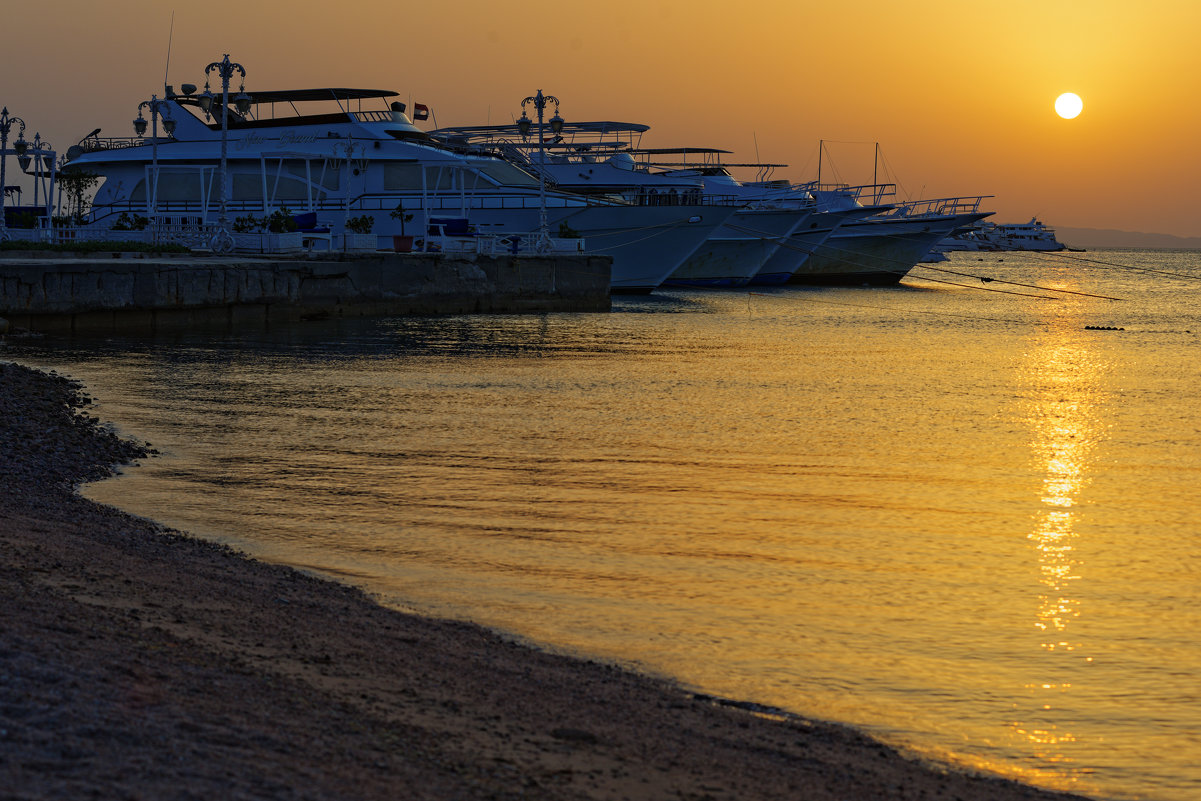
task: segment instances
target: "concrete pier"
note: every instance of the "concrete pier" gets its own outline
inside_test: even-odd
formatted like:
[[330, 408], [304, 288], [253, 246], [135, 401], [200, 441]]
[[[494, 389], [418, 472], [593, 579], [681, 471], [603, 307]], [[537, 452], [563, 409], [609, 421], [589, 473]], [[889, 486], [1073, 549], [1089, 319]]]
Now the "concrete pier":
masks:
[[80, 255], [10, 251], [0, 255], [0, 316], [10, 327], [39, 331], [161, 329], [205, 325], [248, 325], [314, 318], [392, 315], [433, 315], [475, 313], [531, 313], [555, 311], [608, 311], [611, 258], [585, 255], [511, 256], [376, 253], [358, 256], [291, 258], [164, 256], [112, 253]]

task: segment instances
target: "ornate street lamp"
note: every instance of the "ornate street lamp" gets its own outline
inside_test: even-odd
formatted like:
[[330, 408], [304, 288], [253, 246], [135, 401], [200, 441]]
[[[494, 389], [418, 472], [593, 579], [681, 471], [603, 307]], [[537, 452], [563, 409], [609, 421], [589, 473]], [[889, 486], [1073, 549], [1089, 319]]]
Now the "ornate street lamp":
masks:
[[49, 171], [49, 185], [45, 189], [46, 212], [48, 220], [51, 210], [51, 202], [53, 195], [55, 179], [55, 154], [50, 143], [42, 139], [40, 133], [35, 133], [32, 143], [25, 143], [25, 151], [18, 156], [18, 162], [23, 172], [29, 175], [29, 167], [34, 165], [34, 206], [42, 205], [39, 199], [39, 189], [43, 186], [42, 181]]
[[561, 132], [564, 122], [559, 115], [559, 98], [549, 95], [544, 95], [539, 89], [535, 96], [526, 97], [521, 101], [522, 115], [517, 124], [519, 131], [523, 138], [528, 138], [531, 126], [531, 121], [525, 112], [525, 106], [532, 103], [537, 111], [538, 126], [540, 206], [540, 232], [535, 251], [543, 253], [550, 249], [551, 243], [548, 228], [545, 197], [545, 151], [544, 128], [544, 110], [548, 102], [553, 102], [555, 106], [555, 115], [550, 121], [552, 131], [556, 136]]
[[[351, 190], [352, 176], [361, 173], [365, 174], [369, 164], [369, 160], [365, 144], [355, 142], [352, 135], [345, 143], [337, 142], [332, 146], [333, 157], [330, 161], [331, 168], [339, 171], [343, 165], [347, 168], [347, 175], [344, 190], [345, 198], [343, 231], [342, 235], [343, 251], [347, 250], [349, 229], [347, 225], [349, 220], [349, 213], [352, 200]], [[338, 157], [339, 151], [343, 151], [345, 155], [344, 160]], [[356, 151], [360, 154], [357, 158]]]
[[241, 75], [242, 83], [235, 101], [238, 112], [244, 114], [249, 111], [252, 101], [244, 90], [245, 69], [239, 64], [231, 61], [226, 53], [221, 62], [210, 63], [205, 69], [206, 77], [205, 92], [197, 98], [200, 106], [209, 118], [215, 99], [208, 84], [208, 74], [216, 69], [222, 82], [221, 109], [221, 132], [220, 187], [220, 200], [218, 220], [218, 229], [211, 241], [211, 246], [214, 252], [227, 252], [233, 249], [233, 240], [228, 229], [227, 206], [227, 163], [229, 83], [235, 71]]
[[6, 181], [6, 159], [8, 152], [7, 142], [9, 133], [13, 124], [19, 124], [17, 139], [14, 143], [13, 152], [19, 158], [25, 155], [29, 145], [24, 139], [25, 123], [21, 118], [9, 115], [6, 106], [0, 113], [0, 241], [6, 241], [10, 238], [7, 231], [4, 206]]
[[160, 116], [163, 120], [163, 126], [168, 136], [173, 136], [176, 126], [176, 122], [169, 113], [169, 105], [167, 101], [158, 99], [153, 93], [151, 100], [141, 102], [138, 107], [138, 116], [133, 122], [135, 132], [138, 137], [142, 137], [146, 133], [147, 123], [142, 114], [142, 108], [148, 108], [151, 116], [152, 154], [152, 184], [147, 193], [147, 210], [152, 222], [157, 211], [157, 187], [159, 176], [157, 157], [157, 124]]

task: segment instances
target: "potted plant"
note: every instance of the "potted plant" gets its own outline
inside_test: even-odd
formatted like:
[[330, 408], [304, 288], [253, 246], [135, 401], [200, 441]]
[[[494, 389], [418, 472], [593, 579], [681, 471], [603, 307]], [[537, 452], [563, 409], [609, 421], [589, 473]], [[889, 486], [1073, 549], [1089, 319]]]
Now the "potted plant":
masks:
[[399, 202], [395, 208], [390, 214], [391, 218], [400, 220], [401, 230], [401, 235], [393, 235], [393, 244], [395, 252], [411, 252], [413, 245], [413, 236], [405, 234], [405, 223], [413, 220], [413, 214], [405, 210], [402, 202]]
[[344, 249], [363, 250], [375, 250], [376, 238], [371, 232], [375, 222], [373, 217], [368, 214], [348, 218], [345, 223], [344, 242]]

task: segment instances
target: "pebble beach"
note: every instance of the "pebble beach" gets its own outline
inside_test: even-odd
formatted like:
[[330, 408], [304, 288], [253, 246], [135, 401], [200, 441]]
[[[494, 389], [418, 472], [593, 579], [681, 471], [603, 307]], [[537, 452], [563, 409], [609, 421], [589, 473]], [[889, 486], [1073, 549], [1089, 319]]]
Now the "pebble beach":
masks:
[[1080, 798], [916, 759], [851, 729], [694, 693], [669, 681], [530, 647], [479, 626], [424, 618], [383, 607], [357, 589], [288, 568], [255, 561], [235, 551], [86, 500], [76, 488], [154, 454], [152, 444], [132, 441], [93, 416], [86, 388], [67, 377], [0, 361], [0, 741], [0, 799], [122, 798], [185, 799], [904, 799], [1059, 799]]

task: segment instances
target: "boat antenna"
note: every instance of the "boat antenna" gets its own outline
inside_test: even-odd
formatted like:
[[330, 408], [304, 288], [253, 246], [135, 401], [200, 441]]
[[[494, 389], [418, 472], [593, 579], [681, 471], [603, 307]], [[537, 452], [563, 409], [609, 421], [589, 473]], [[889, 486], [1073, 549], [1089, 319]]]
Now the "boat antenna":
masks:
[[756, 163], [760, 162], [759, 150], [757, 140], [757, 132], [753, 132], [753, 136], [755, 148], [755, 153]]
[[168, 47], [166, 57], [166, 64], [164, 76], [164, 92], [167, 85], [167, 81], [169, 80], [169, 70], [171, 47], [172, 49], [173, 33], [174, 11], [172, 9], [170, 21]]

